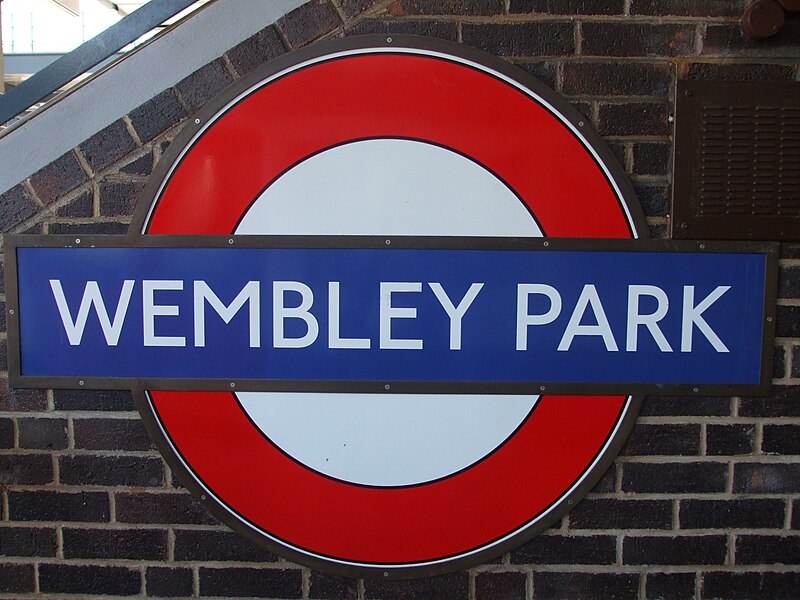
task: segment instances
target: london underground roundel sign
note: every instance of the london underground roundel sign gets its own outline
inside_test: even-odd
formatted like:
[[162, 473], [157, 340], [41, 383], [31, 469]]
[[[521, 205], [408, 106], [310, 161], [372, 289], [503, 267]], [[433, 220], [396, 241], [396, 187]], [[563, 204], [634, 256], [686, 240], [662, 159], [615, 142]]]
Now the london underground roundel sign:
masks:
[[[150, 183], [135, 219], [136, 235], [172, 234], [483, 237], [637, 238], [647, 235], [641, 212], [618, 166], [587, 121], [547, 87], [499, 59], [456, 45], [421, 38], [368, 36], [325, 43], [275, 60], [205, 110], [173, 143]], [[447, 572], [491, 559], [533, 537], [565, 513], [606, 471], [628, 433], [638, 409], [638, 399], [622, 396], [568, 396], [450, 393], [395, 394], [381, 393], [142, 391], [138, 399], [141, 413], [160, 448], [187, 485], [228, 525], [295, 561], [352, 575], [403, 577]]]

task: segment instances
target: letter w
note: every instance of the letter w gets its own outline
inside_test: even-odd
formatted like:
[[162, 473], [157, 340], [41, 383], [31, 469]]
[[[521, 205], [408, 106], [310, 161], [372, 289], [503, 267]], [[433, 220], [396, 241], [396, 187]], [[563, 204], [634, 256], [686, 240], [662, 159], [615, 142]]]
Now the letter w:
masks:
[[55, 279], [49, 281], [67, 337], [71, 345], [80, 345], [91, 307], [93, 304], [108, 346], [117, 346], [134, 286], [134, 280], [124, 280], [120, 296], [112, 323], [109, 318], [97, 281], [87, 281], [77, 316], [73, 322], [60, 281]]

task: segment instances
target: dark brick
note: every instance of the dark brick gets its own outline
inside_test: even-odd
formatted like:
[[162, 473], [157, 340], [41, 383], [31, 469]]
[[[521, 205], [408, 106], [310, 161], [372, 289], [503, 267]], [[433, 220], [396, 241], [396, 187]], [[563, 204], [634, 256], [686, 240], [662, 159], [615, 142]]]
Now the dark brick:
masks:
[[40, 491], [36, 492], [9, 492], [9, 514], [12, 521], [39, 521], [108, 522], [110, 513], [108, 494], [99, 492], [73, 493], [49, 492]]
[[33, 565], [11, 564], [4, 564], [0, 563], [0, 593], [33, 593], [35, 590], [35, 574]]
[[67, 423], [66, 419], [36, 418], [20, 418], [17, 423], [20, 448], [37, 449], [52, 449], [59, 450], [64, 449], [68, 446], [67, 433]]
[[591, 492], [596, 493], [611, 493], [615, 491], [616, 479], [616, 466], [612, 465], [595, 485]]
[[783, 525], [785, 514], [785, 503], [781, 500], [759, 499], [711, 500], [688, 499], [680, 501], [680, 511], [679, 516], [681, 529], [712, 529], [779, 528]]
[[139, 492], [135, 493], [117, 493], [116, 498], [116, 520], [120, 522], [133, 523], [195, 524], [213, 524], [217, 522], [207, 511], [204, 507], [187, 493], [173, 493], [155, 494]]
[[800, 378], [800, 345], [792, 345], [792, 357], [791, 378]]
[[743, 0], [631, 0], [630, 14], [635, 15], [654, 15], [699, 17], [708, 16], [721, 16], [740, 17], [747, 3]]
[[63, 549], [65, 558], [139, 559], [150, 560], [167, 560], [167, 532], [163, 530], [131, 529], [125, 530], [75, 529], [64, 528], [63, 533]]
[[116, 235], [128, 233], [128, 224], [122, 223], [111, 221], [96, 221], [91, 223], [50, 223], [48, 226], [48, 233], [56, 235], [83, 235], [106, 234]]
[[784, 377], [786, 373], [786, 354], [785, 349], [781, 346], [779, 346], [774, 348], [773, 363], [773, 372], [772, 377], [775, 379], [779, 379]]
[[702, 598], [733, 600], [751, 600], [755, 598], [769, 598], [777, 600], [788, 600], [796, 597], [797, 590], [800, 586], [800, 572], [779, 573], [775, 572], [748, 572], [748, 573], [725, 571], [721, 572], [707, 572], [703, 574]]
[[638, 598], [639, 574], [597, 573], [559, 572], [534, 572], [533, 577], [533, 595], [538, 600], [561, 600], [568, 598], [575, 600], [589, 600], [597, 598], [613, 598], [617, 600]]
[[266, 569], [244, 568], [225, 568], [221, 569], [201, 567], [199, 571], [200, 587], [200, 594], [210, 596], [289, 598], [300, 598], [302, 594], [302, 572], [298, 569]]
[[9, 418], [0, 418], [0, 448], [9, 449], [14, 447], [14, 434], [13, 419]]
[[796, 40], [800, 39], [800, 21], [793, 19], [789, 19], [778, 33], [766, 39], [750, 39], [745, 36], [739, 24], [730, 24], [708, 25], [703, 40], [702, 54], [711, 55], [721, 55], [752, 56], [761, 59], [772, 57], [781, 58], [800, 57], [800, 43]]
[[664, 396], [647, 396], [644, 401], [640, 415], [645, 416], [729, 416], [731, 412], [731, 398], [721, 397], [686, 397]]
[[76, 565], [51, 564], [40, 564], [39, 569], [40, 590], [45, 593], [52, 593], [114, 595], [127, 596], [139, 594], [141, 589], [140, 575], [138, 571], [122, 567], [80, 566]]
[[800, 258], [800, 244], [784, 243], [780, 243], [780, 258]]
[[638, 175], [666, 175], [670, 173], [671, 145], [667, 143], [637, 143], [633, 145], [633, 172]]
[[181, 480], [173, 471], [171, 478], [170, 485], [172, 488], [179, 489], [186, 489]]
[[454, 14], [460, 16], [484, 16], [502, 14], [504, 10], [504, 2], [500, 0], [398, 0], [404, 14], [415, 15], [450, 15]]
[[648, 573], [646, 577], [645, 588], [645, 598], [648, 600], [670, 600], [695, 599], [695, 575], [692, 573]]
[[[8, 366], [8, 362], [7, 345], [6, 340], [0, 340], [0, 370], [7, 370]], [[0, 278], [2, 275], [0, 272]]]
[[728, 455], [726, 456], [736, 455], [751, 454], [754, 448], [755, 430], [755, 426], [740, 424], [727, 425], [709, 424], [706, 431], [706, 446], [707, 454], [717, 456]]
[[637, 424], [632, 431], [623, 450], [623, 454], [632, 455], [694, 455], [699, 454], [700, 446], [700, 425], [678, 425], [674, 424], [660, 425], [647, 425]]
[[574, 34], [574, 24], [566, 22], [533, 22], [529, 23], [487, 24], [462, 24], [462, 39], [465, 44], [479, 48], [496, 55], [511, 56], [556, 56], [571, 55], [575, 53]]
[[135, 207], [138, 197], [144, 186], [144, 182], [136, 182], [107, 180], [100, 183], [100, 212], [101, 216], [128, 216], [132, 214]]
[[285, 49], [283, 43], [274, 26], [269, 26], [239, 44], [227, 52], [227, 57], [239, 75], [245, 75], [261, 65], [284, 53]]
[[21, 527], [2, 527], [0, 531], [0, 556], [31, 556], [54, 557], [56, 553], [56, 546], [55, 529]]
[[800, 454], [800, 425], [774, 425], [766, 424], [763, 429], [762, 452], [769, 454], [796, 455]]
[[573, 529], [669, 529], [672, 525], [672, 502], [667, 500], [636, 500], [598, 499], [584, 498], [569, 514], [569, 526]]
[[599, 15], [617, 15], [622, 14], [624, 7], [624, 0], [511, 0], [509, 10], [510, 14], [521, 13], [542, 13], [571, 15], [576, 14]]
[[191, 569], [185, 568], [148, 567], [145, 573], [146, 589], [147, 596], [164, 597], [187, 597], [192, 595], [193, 591], [193, 574]]
[[312, 571], [310, 578], [309, 598], [316, 599], [343, 600], [355, 600], [358, 595], [358, 584], [357, 580], [314, 571]]
[[453, 600], [466, 598], [468, 594], [468, 577], [466, 573], [456, 573], [442, 576], [406, 581], [364, 580], [365, 598], [369, 599], [402, 600]]
[[89, 449], [149, 450], [154, 447], [141, 421], [137, 419], [74, 419], [73, 424], [76, 448]]
[[222, 59], [217, 59], [207, 64], [179, 82], [176, 87], [181, 96], [192, 111], [196, 111], [233, 82], [233, 78], [226, 69]]
[[613, 564], [616, 558], [616, 538], [612, 536], [589, 536], [571, 537], [560, 535], [543, 535], [536, 538], [511, 552], [511, 563], [556, 564]]
[[86, 181], [88, 177], [80, 165], [77, 158], [73, 152], [68, 152], [40, 170], [29, 179], [39, 199], [46, 204], [50, 204]]
[[626, 492], [641, 493], [684, 493], [721, 492], [725, 491], [727, 476], [727, 467], [726, 463], [701, 462], [691, 463], [627, 463], [623, 464], [622, 490]]
[[372, 7], [376, 2], [376, 0], [340, 0], [339, 5], [347, 18], [351, 18]]
[[90, 138], [79, 146], [80, 151], [93, 171], [98, 172], [121, 159], [136, 148], [136, 143], [130, 134], [123, 120], [119, 119]]
[[579, 101], [577, 102], [571, 102], [572, 106], [587, 119], [591, 120], [592, 116], [592, 106], [590, 102], [585, 102]]
[[655, 223], [648, 221], [648, 227], [650, 234], [651, 238], [656, 239], [665, 239], [669, 238], [666, 224], [662, 223]]
[[634, 189], [646, 216], [654, 217], [655, 216], [665, 216], [668, 212], [670, 189], [669, 185], [654, 184], [656, 185], [639, 183], [634, 185]]
[[6, 316], [6, 307], [4, 301], [0, 301], [0, 331], [6, 331], [7, 327]]
[[671, 65], [664, 63], [621, 62], [568, 62], [563, 65], [562, 91], [569, 95], [618, 96], [667, 96], [671, 85], [672, 73]]
[[708, 535], [704, 536], [689, 536], [671, 537], [653, 536], [639, 537], [627, 536], [623, 541], [623, 564], [630, 565], [697, 565], [724, 564], [727, 551], [727, 537], [723, 535]]
[[277, 25], [283, 32], [292, 48], [298, 48], [334, 30], [342, 25], [342, 21], [330, 0], [312, 0], [297, 8], [278, 20]]
[[19, 223], [32, 216], [39, 210], [39, 206], [31, 197], [22, 185], [17, 185], [1, 195], [0, 196], [0, 230], [4, 233], [9, 232], [15, 228]]
[[734, 466], [734, 474], [733, 489], [734, 493], [800, 493], [800, 463], [787, 463], [783, 464], [765, 463], [739, 463]]
[[582, 54], [588, 56], [674, 56], [694, 54], [694, 43], [695, 27], [690, 25], [622, 23], [608, 22], [588, 22], [582, 24]]
[[175, 530], [175, 560], [213, 561], [237, 561], [274, 562], [278, 559], [267, 550], [230, 531]]
[[738, 535], [736, 539], [735, 556], [736, 564], [744, 565], [759, 564], [790, 564], [795, 565], [800, 564], [800, 536]]
[[550, 88], [554, 88], [556, 81], [556, 72], [557, 66], [554, 61], [537, 61], [535, 62], [516, 62], [516, 66], [527, 72], [535, 77]]
[[690, 64], [685, 76], [689, 79], [708, 80], [747, 81], [757, 81], [794, 80], [795, 67], [787, 64], [752, 63], [717, 63], [698, 62]]
[[104, 456], [76, 455], [78, 456], [59, 456], [60, 479], [62, 483], [74, 485], [136, 486], [158, 486], [163, 484], [163, 469], [161, 459], [130, 456]]
[[147, 176], [151, 174], [154, 164], [152, 151], [148, 151], [147, 153], [120, 167], [119, 172], [121, 173], [134, 175]]
[[592, 116], [592, 106], [590, 102], [583, 102], [580, 101], [576, 102], [571, 102], [572, 106], [581, 114], [588, 119], [591, 120]]
[[795, 499], [792, 503], [792, 511], [791, 528], [796, 530], [800, 528], [800, 499]]
[[793, 299], [800, 298], [800, 267], [792, 266], [789, 267], [785, 266], [780, 268], [779, 273], [779, 286], [778, 297], [781, 298]]
[[346, 35], [377, 34], [410, 34], [443, 39], [453, 41], [457, 41], [457, 31], [455, 23], [448, 23], [431, 20], [404, 20], [399, 21], [367, 20], [361, 21], [352, 28], [346, 31]]
[[4, 269], [4, 265], [2, 261], [2, 257], [0, 257], [0, 293], [5, 293]]
[[56, 210], [56, 216], [63, 217], [72, 217], [76, 218], [93, 216], [94, 212], [93, 203], [93, 196], [91, 192], [84, 192], [72, 201]]
[[115, 391], [109, 390], [95, 391], [73, 390], [53, 390], [55, 410], [76, 411], [106, 411], [123, 412], [135, 411], [132, 395], [127, 391]]
[[53, 482], [53, 469], [52, 460], [49, 455], [31, 454], [32, 455], [0, 455], [0, 484], [11, 485], [18, 484], [39, 485]]
[[514, 600], [526, 597], [526, 585], [527, 577], [525, 573], [509, 572], [487, 572], [485, 573], [478, 573], [475, 578], [475, 594], [476, 600]]
[[625, 167], [626, 163], [626, 144], [619, 142], [615, 142], [607, 142], [608, 147], [610, 148], [619, 164], [621, 167]]
[[[772, 396], [768, 398], [744, 398], [740, 399], [739, 415], [747, 417], [795, 417], [800, 416], [800, 385], [792, 385], [784, 386], [772, 385]], [[795, 361], [798, 358], [796, 354]]]
[[157, 136], [180, 122], [187, 114], [178, 100], [175, 90], [167, 89], [131, 112], [129, 116], [137, 134], [143, 143], [149, 142]]
[[603, 135], [617, 135], [621, 136], [628, 135], [667, 135], [669, 131], [668, 121], [669, 107], [666, 103], [635, 103], [609, 104], [603, 103], [599, 105], [598, 120], [598, 130]]

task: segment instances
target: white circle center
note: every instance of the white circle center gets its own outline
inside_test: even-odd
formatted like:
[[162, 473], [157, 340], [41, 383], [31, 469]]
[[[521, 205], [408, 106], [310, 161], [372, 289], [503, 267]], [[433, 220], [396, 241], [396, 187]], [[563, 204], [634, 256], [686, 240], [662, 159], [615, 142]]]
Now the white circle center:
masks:
[[[537, 237], [543, 236], [531, 214], [508, 186], [480, 164], [445, 148], [418, 141], [390, 138], [357, 141], [327, 149], [295, 165], [268, 186], [243, 216], [235, 234], [332, 235], [370, 235]], [[344, 394], [237, 392], [238, 399], [252, 421], [274, 443], [295, 460], [327, 476], [352, 483], [377, 486], [414, 485], [446, 477], [469, 467], [495, 450], [517, 429], [533, 408], [539, 397], [522, 395]], [[353, 360], [358, 360], [358, 350], [353, 350]]]

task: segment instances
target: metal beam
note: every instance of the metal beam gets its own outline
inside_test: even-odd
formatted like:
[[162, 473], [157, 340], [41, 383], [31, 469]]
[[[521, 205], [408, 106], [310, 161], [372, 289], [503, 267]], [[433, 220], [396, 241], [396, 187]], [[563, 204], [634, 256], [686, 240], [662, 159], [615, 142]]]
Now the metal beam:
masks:
[[80, 12], [80, 0], [50, 0], [54, 3], [74, 16], [79, 16]]
[[45, 68], [0, 98], [0, 123], [4, 123], [36, 104], [80, 75], [86, 72], [143, 35], [196, 2], [196, 0], [152, 0], [103, 32]]
[[4, 60], [4, 56], [2, 46], [2, 0], [0, 0], [0, 95], [4, 94], [5, 90], [5, 81]]
[[[5, 55], [5, 73], [7, 77], [14, 78], [20, 78], [20, 76], [29, 76], [40, 71], [65, 55], [62, 53], [15, 53], [13, 54]], [[91, 70], [97, 71], [111, 61], [124, 55], [120, 53], [112, 55], [109, 59], [100, 63]]]
[[99, 3], [125, 17], [128, 13], [118, 5], [110, 0], [97, 0]]

